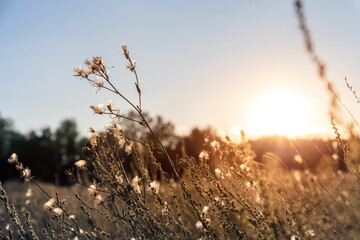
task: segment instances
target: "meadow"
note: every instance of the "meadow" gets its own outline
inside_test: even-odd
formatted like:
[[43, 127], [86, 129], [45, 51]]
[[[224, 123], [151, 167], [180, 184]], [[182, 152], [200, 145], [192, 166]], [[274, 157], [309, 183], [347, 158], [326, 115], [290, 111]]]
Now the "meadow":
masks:
[[[328, 77], [325, 66], [315, 51], [305, 19], [301, 1], [294, 1], [301, 32], [304, 37], [306, 49], [318, 72], [319, 78], [327, 89], [330, 97], [329, 116], [334, 132], [334, 139], [330, 141], [325, 152], [318, 148], [319, 159], [309, 159], [292, 139], [287, 139], [295, 166], [290, 168], [281, 157], [273, 153], [265, 153], [262, 159], [258, 160], [251, 143], [242, 130], [240, 143], [235, 142], [229, 137], [222, 138], [205, 134], [201, 140], [202, 150], [198, 156], [190, 157], [184, 147], [181, 155], [175, 157], [170, 154], [166, 143], [150, 123], [142, 107], [142, 93], [141, 82], [137, 75], [136, 61], [132, 59], [127, 46], [122, 46], [123, 54], [128, 63], [127, 68], [133, 75], [138, 98], [136, 102], [131, 102], [115, 83], [104, 60], [99, 56], [85, 61], [85, 67], [75, 66], [74, 77], [89, 82], [91, 87], [97, 91], [108, 91], [133, 109], [133, 114], [125, 114], [111, 102], [89, 106], [94, 113], [112, 119], [113, 123], [102, 132], [91, 129], [91, 137], [83, 148], [81, 158], [65, 172], [76, 184], [65, 187], [40, 182], [32, 175], [31, 168], [36, 166], [25, 167], [20, 157], [15, 153], [8, 157], [8, 163], [16, 169], [25, 183], [18, 181], [8, 181], [0, 186], [0, 239], [190, 239], [357, 239], [360, 234], [360, 210], [358, 203], [360, 190], [359, 139], [351, 128], [349, 136], [346, 140], [338, 132], [339, 115], [337, 109], [343, 105]], [[132, 133], [125, 131], [118, 122], [126, 121], [135, 129]], [[347, 80], [348, 87], [357, 100], [356, 93]], [[136, 128], [144, 128], [147, 134], [137, 133]]]

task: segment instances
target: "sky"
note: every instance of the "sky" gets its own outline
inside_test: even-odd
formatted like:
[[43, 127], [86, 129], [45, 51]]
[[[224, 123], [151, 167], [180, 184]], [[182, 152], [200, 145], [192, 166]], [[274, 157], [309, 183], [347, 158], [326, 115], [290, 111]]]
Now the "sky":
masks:
[[[105, 116], [94, 115], [89, 106], [110, 100], [125, 113], [130, 109], [125, 102], [103, 89], [96, 93], [88, 82], [73, 78], [73, 68], [94, 56], [102, 56], [106, 66], [112, 66], [110, 77], [123, 94], [136, 103], [137, 98], [133, 74], [126, 69], [126, 61], [121, 52], [122, 43], [127, 45], [131, 55], [136, 61], [143, 101], [143, 109], [153, 115], [159, 115], [175, 124], [179, 133], [184, 133], [193, 127], [211, 126], [224, 133], [250, 129], [248, 134], [256, 136], [261, 129], [260, 125], [287, 118], [279, 113], [273, 121], [269, 120], [275, 111], [264, 111], [272, 106], [267, 103], [277, 97], [270, 97], [264, 100], [264, 96], [283, 96], [270, 104], [277, 105], [287, 102], [282, 111], [298, 118], [286, 127], [301, 130], [300, 123], [306, 121], [299, 116], [307, 113], [310, 132], [318, 134], [331, 134], [328, 113], [328, 95], [323, 83], [318, 79], [316, 69], [305, 52], [302, 36], [298, 28], [293, 1], [283, 0], [239, 0], [216, 1], [210, 0], [186, 1], [21, 1], [0, 0], [0, 110], [1, 117], [13, 119], [15, 129], [25, 133], [48, 126], [55, 129], [64, 118], [76, 119], [81, 135], [88, 136], [90, 127], [101, 131], [111, 120]], [[360, 23], [360, 1], [310, 0], [304, 2], [305, 13], [317, 53], [327, 66], [327, 72], [344, 102], [356, 117], [360, 114], [359, 107], [344, 83], [344, 77], [348, 78], [354, 89], [360, 90]], [[297, 103], [305, 112], [288, 110]], [[287, 98], [289, 94], [297, 99], [292, 102]]]

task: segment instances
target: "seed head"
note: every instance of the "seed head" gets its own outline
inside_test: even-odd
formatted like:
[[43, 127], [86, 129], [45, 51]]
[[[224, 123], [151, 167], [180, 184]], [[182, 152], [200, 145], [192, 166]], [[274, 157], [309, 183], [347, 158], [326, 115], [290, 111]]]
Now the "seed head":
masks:
[[200, 230], [204, 229], [203, 228], [203, 225], [201, 221], [198, 221], [196, 224], [196, 228]]
[[15, 153], [14, 153], [9, 157], [8, 162], [8, 163], [13, 164], [18, 162], [18, 155]]
[[209, 155], [207, 151], [204, 150], [200, 152], [199, 157], [200, 160], [205, 161], [209, 159]]
[[28, 168], [26, 168], [22, 170], [22, 176], [25, 180], [25, 182], [30, 181], [31, 175], [31, 170]]
[[53, 214], [59, 217], [60, 216], [63, 214], [63, 210], [62, 209], [57, 207], [58, 208], [55, 208], [52, 210]]
[[84, 160], [80, 160], [76, 162], [75, 161], [75, 166], [81, 170], [86, 170], [86, 166], [84, 165], [86, 165], [86, 161]]
[[44, 205], [43, 208], [46, 212], [46, 210], [50, 210], [50, 211], [54, 208], [55, 204], [55, 202], [56, 202], [54, 198], [49, 199]]
[[132, 151], [132, 145], [130, 144], [131, 145], [127, 145], [124, 150], [125, 152], [125, 154], [126, 152], [128, 156]]
[[98, 105], [93, 106], [95, 105], [91, 105], [90, 108], [94, 110], [94, 113], [102, 115], [100, 114], [103, 114], [105, 112], [103, 104], [96, 104]]
[[98, 193], [96, 189], [96, 186], [93, 184], [89, 186], [88, 190], [90, 197], [96, 197], [96, 196]]

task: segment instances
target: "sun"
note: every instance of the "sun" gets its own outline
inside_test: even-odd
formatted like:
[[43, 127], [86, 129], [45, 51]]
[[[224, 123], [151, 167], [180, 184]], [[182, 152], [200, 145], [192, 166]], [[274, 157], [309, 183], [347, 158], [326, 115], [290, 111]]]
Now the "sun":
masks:
[[294, 92], [286, 89], [275, 89], [259, 97], [253, 104], [250, 109], [248, 116], [248, 122], [246, 131], [251, 135], [255, 136], [268, 135], [285, 135], [290, 137], [303, 136], [314, 133], [313, 116], [311, 106], [307, 100]]

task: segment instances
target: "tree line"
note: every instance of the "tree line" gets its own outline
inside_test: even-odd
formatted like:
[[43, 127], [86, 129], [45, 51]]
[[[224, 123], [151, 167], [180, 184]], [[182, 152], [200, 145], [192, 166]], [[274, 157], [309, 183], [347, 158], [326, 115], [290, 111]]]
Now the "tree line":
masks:
[[[80, 137], [75, 120], [71, 119], [64, 119], [53, 132], [49, 127], [45, 127], [39, 131], [31, 131], [27, 134], [23, 134], [15, 130], [12, 120], [0, 117], [0, 181], [3, 181], [14, 178], [18, 178], [18, 172], [11, 166], [7, 162], [8, 157], [13, 153], [17, 153], [25, 166], [29, 166], [33, 176], [42, 181], [55, 183], [56, 184], [67, 185], [72, 183], [71, 179], [64, 172], [73, 166], [74, 162], [84, 157], [82, 154], [83, 147], [89, 142], [89, 138]], [[285, 165], [287, 169], [301, 169], [301, 165], [294, 158], [296, 151], [302, 155], [310, 167], [315, 168], [318, 166], [321, 159], [331, 158], [334, 154], [334, 150], [332, 146], [332, 141], [327, 141], [319, 139], [301, 139], [295, 140], [291, 143], [286, 137], [280, 137], [272, 136], [249, 141], [256, 155], [256, 161], [263, 162], [269, 161], [267, 153], [276, 154], [282, 161], [281, 165]], [[149, 114], [145, 114], [156, 134], [160, 137], [172, 158], [176, 162], [185, 155], [192, 157], [196, 160], [204, 147], [204, 137], [208, 136], [220, 142], [226, 141], [217, 136], [215, 131], [209, 127], [204, 129], [195, 128], [186, 136], [178, 136], [175, 132], [175, 126], [170, 122], [165, 120], [159, 116], [152, 118]], [[123, 122], [122, 126], [128, 137], [144, 139], [148, 142], [154, 142], [153, 137], [139, 125], [129, 122]], [[161, 163], [165, 171], [171, 171], [171, 167], [167, 165], [166, 158], [161, 153], [153, 152]], [[345, 166], [342, 161], [342, 153], [338, 155], [339, 161], [336, 167], [344, 170]], [[210, 165], [216, 165], [216, 159], [210, 159]]]

